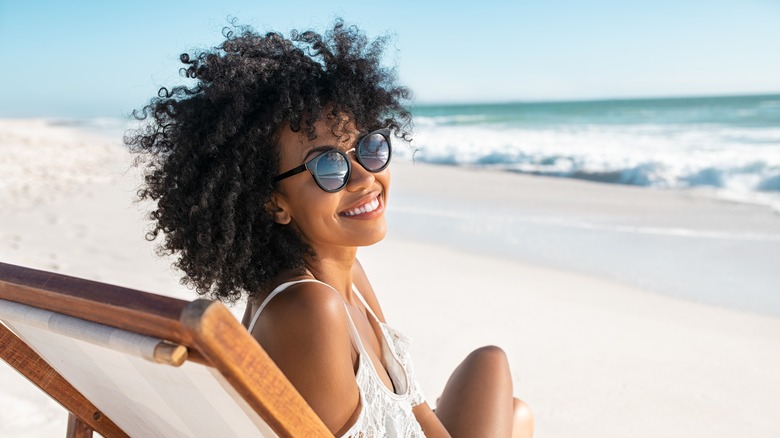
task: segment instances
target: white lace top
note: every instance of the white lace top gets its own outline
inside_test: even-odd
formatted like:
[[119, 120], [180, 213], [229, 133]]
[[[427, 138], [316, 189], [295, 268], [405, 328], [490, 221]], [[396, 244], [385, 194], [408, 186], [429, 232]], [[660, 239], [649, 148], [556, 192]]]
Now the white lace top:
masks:
[[[372, 438], [377, 437], [424, 437], [422, 430], [412, 412], [412, 407], [424, 402], [425, 398], [415, 378], [411, 360], [408, 350], [409, 339], [386, 324], [380, 321], [354, 285], [353, 290], [380, 327], [383, 335], [381, 339], [383, 363], [394, 385], [396, 392], [391, 391], [384, 385], [364, 347], [345, 303], [352, 341], [359, 353], [359, 361], [356, 378], [360, 396], [361, 408], [357, 420], [343, 436], [348, 437]], [[249, 326], [249, 332], [253, 329], [261, 312], [271, 299], [292, 285], [304, 282], [316, 282], [328, 285], [315, 279], [305, 279], [281, 284], [268, 295], [256, 311]]]

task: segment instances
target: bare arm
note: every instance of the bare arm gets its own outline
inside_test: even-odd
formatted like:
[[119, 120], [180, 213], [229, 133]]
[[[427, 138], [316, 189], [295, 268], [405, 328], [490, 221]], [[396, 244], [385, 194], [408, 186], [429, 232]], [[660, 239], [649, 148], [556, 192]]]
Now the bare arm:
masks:
[[451, 436], [434, 412], [426, 402], [413, 407], [413, 413], [420, 424], [426, 437], [435, 438], [450, 438]]
[[355, 378], [353, 348], [351, 344], [346, 312], [342, 299], [328, 287], [317, 283], [304, 283], [295, 285], [269, 302], [252, 333], [274, 361], [334, 435], [342, 434], [353, 424], [359, 413], [359, 392]]

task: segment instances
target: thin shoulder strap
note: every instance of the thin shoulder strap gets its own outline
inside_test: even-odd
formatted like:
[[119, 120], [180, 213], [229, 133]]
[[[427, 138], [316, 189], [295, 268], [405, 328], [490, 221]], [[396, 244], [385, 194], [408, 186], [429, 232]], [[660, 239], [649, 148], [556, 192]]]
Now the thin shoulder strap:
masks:
[[[284, 283], [275, 288], [263, 301], [259, 307], [255, 312], [247, 331], [251, 333], [262, 311], [270, 301], [272, 299], [277, 295], [293, 285], [306, 282], [314, 282], [322, 284], [329, 287], [335, 291], [333, 287], [328, 284], [316, 279], [303, 279]], [[344, 302], [345, 309], [347, 316], [352, 341], [361, 353], [364, 354], [365, 350], [356, 327], [352, 319], [348, 308], [346, 302]], [[362, 296], [358, 293], [361, 300], [365, 303]]]
[[357, 295], [364, 306], [377, 322], [378, 323], [382, 322], [381, 321], [377, 316], [371, 307], [372, 306], [369, 306], [367, 302], [355, 285], [353, 282], [352, 288], [354, 293]]
[[263, 301], [259, 307], [255, 312], [248, 328], [248, 331], [251, 333], [262, 311], [270, 301], [272, 299], [277, 295], [293, 285], [306, 282], [314, 282], [321, 283], [327, 285], [327, 284], [315, 279], [302, 279], [283, 283], [275, 288]]
[[353, 321], [348, 307], [346, 302], [344, 302], [345, 309], [347, 316], [351, 337], [353, 343], [360, 353], [362, 355], [366, 354], [366, 351], [364, 347], [358, 331]]

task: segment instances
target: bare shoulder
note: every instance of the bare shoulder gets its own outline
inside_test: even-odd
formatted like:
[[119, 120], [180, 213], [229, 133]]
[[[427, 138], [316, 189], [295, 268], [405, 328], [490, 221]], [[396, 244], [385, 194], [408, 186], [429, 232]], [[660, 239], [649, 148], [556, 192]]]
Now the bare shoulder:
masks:
[[378, 299], [368, 278], [359, 260], [355, 259], [352, 271], [354, 284], [363, 296], [370, 307], [381, 321], [386, 322], [383, 312]]
[[[259, 318], [252, 334], [269, 353], [297, 354], [303, 349], [309, 350], [307, 357], [316, 359], [309, 354], [318, 352], [327, 353], [338, 353], [342, 351], [352, 351], [346, 310], [342, 299], [336, 292], [326, 285], [314, 282], [306, 282], [293, 285], [269, 301]], [[334, 347], [339, 349], [334, 352]]]
[[343, 300], [333, 289], [321, 283], [307, 282], [294, 285], [271, 299], [259, 318], [252, 334], [329, 428], [335, 433], [350, 425], [358, 411], [359, 403], [359, 394], [355, 378], [355, 363], [346, 310]]
[[[323, 319], [331, 319], [338, 316], [343, 316], [345, 312], [343, 301], [337, 292], [325, 284], [312, 281], [298, 283], [290, 286], [269, 301], [259, 320], [278, 319], [283, 316], [283, 319], [314, 318], [318, 320]], [[285, 324], [282, 320], [274, 322]]]

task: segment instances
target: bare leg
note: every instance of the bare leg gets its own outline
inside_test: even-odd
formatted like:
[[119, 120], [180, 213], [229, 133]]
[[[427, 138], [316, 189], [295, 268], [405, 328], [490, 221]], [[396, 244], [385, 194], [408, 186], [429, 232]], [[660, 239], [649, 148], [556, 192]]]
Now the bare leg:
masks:
[[514, 398], [514, 412], [513, 421], [512, 438], [532, 438], [534, 429], [534, 418], [527, 404], [521, 400]]
[[456, 368], [446, 385], [436, 409], [435, 413], [452, 437], [508, 437], [512, 436], [515, 419], [514, 399], [512, 395], [512, 382], [509, 367], [505, 353], [499, 347], [489, 346], [475, 350]]

